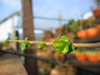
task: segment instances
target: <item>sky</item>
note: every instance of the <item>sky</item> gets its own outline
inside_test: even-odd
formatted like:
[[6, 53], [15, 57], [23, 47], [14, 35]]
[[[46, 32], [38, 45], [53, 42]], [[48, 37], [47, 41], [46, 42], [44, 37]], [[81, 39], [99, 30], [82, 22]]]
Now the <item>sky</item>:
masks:
[[[81, 18], [81, 15], [89, 14], [82, 18], [87, 18], [88, 16], [93, 15], [91, 11], [91, 8], [96, 8], [96, 4], [95, 4], [94, 0], [35, 0], [31, 3], [33, 3], [33, 12], [35, 13], [32, 13], [36, 16], [40, 16], [54, 18], [59, 18], [59, 14], [61, 14], [62, 18], [65, 19], [71, 20], [72, 19], [76, 20]], [[59, 22], [57, 21], [44, 20], [34, 19], [34, 22], [36, 26], [34, 27], [38, 28], [36, 27], [40, 27], [40, 25], [42, 25], [41, 28], [46, 27], [44, 28], [50, 27], [48, 28], [52, 27], [56, 28], [59, 27]], [[62, 21], [61, 24], [64, 25], [62, 24], [69, 22], [67, 21]]]
[[[44, 17], [53, 18], [59, 18], [59, 15], [61, 15], [62, 19], [66, 19], [69, 20], [73, 19], [76, 20], [81, 19], [81, 16], [82, 14], [84, 19], [88, 19], [89, 17], [93, 16], [93, 14], [91, 8], [93, 9], [97, 7], [97, 6], [94, 0], [32, 0], [32, 7], [33, 15], [36, 16]], [[0, 21], [1, 21], [10, 15], [17, 11], [21, 11], [21, 1], [19, 0], [0, 0]], [[34, 27], [37, 28], [41, 29], [50, 30], [53, 28], [57, 28], [59, 27], [68, 22], [69, 21], [62, 21], [60, 26], [59, 25], [59, 21], [55, 20], [49, 20], [37, 19], [33, 19], [34, 23]], [[10, 19], [6, 21], [0, 25], [0, 41], [4, 40], [8, 37], [8, 33], [12, 33], [12, 19]], [[20, 19], [16, 16], [14, 16], [14, 21], [15, 27], [18, 23], [18, 19]], [[22, 29], [19, 29], [20, 32], [22, 32]], [[41, 31], [37, 31], [37, 30], [34, 32], [39, 32]]]

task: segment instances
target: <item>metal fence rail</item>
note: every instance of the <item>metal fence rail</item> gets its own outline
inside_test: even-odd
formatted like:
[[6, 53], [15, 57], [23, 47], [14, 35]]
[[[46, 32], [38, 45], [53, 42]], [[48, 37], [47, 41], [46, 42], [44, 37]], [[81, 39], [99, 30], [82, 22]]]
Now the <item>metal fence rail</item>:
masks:
[[17, 52], [13, 51], [10, 51], [0, 50], [1, 52], [6, 53], [15, 54], [21, 56], [25, 56], [26, 57], [35, 59], [40, 60], [42, 61], [51, 63], [56, 65], [60, 65], [64, 67], [67, 67], [72, 65], [68, 65], [57, 62], [55, 62], [51, 59], [46, 58], [44, 57], [40, 57], [33, 55], [22, 53]]

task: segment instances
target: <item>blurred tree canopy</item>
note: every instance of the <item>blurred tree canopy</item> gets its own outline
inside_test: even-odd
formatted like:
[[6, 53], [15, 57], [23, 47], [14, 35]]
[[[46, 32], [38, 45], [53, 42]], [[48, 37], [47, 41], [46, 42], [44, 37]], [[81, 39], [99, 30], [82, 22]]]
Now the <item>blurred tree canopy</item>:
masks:
[[80, 20], [76, 21], [74, 20], [70, 20], [69, 23], [65, 24], [64, 25], [66, 31], [69, 32], [73, 32], [75, 33], [80, 30], [79, 29]]
[[83, 30], [88, 29], [88, 28], [96, 26], [95, 19], [95, 17], [90, 17], [89, 19], [85, 20], [78, 20], [76, 21], [72, 19], [73, 20], [71, 20], [66, 24], [64, 24], [64, 27], [67, 32], [72, 32], [77, 33], [75, 32], [80, 31], [80, 25], [82, 22], [83, 26]]

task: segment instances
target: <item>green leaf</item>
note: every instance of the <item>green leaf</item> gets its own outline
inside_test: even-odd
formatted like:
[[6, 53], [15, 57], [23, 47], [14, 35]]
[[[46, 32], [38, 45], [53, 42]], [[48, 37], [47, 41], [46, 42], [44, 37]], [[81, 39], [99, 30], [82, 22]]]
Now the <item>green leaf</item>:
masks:
[[56, 40], [55, 38], [55, 41], [59, 41], [58, 37]]
[[70, 45], [71, 50], [73, 51], [74, 50], [74, 46], [72, 45]]
[[53, 44], [54, 47], [62, 47], [60, 46], [66, 45], [66, 42], [59, 41], [55, 41]]
[[29, 39], [29, 37], [25, 37], [25, 40], [28, 41]]
[[9, 44], [8, 38], [9, 39], [8, 37], [7, 40], [6, 39], [3, 43], [3, 46], [7, 45], [8, 44]]
[[29, 42], [27, 41], [23, 41], [23, 45], [22, 43], [21, 48], [23, 50], [25, 50], [26, 46], [28, 49], [30, 46]]
[[16, 44], [19, 42], [15, 41], [15, 45]]
[[28, 49], [30, 46], [29, 41], [26, 46]]
[[3, 46], [7, 45], [6, 44], [6, 40], [4, 43], [3, 41]]
[[64, 35], [62, 36], [61, 36], [60, 40], [62, 41], [69, 42], [69, 38], [65, 35]]
[[55, 47], [55, 51], [58, 53], [62, 54], [62, 52], [64, 49], [66, 45], [66, 44], [61, 45], [63, 46]]
[[55, 50], [57, 53], [61, 53], [61, 52], [63, 49], [63, 47], [56, 47]]
[[72, 52], [73, 51], [69, 49], [69, 51], [65, 54], [68, 54]]
[[9, 41], [7, 39], [7, 44], [9, 44]]
[[60, 48], [58, 47], [56, 47], [55, 50], [58, 54], [60, 50]]
[[[18, 37], [16, 35], [15, 40], [18, 40]], [[15, 45], [16, 44], [19, 42], [15, 41]]]
[[25, 41], [23, 41], [23, 43], [28, 43]]
[[25, 44], [24, 42], [21, 46], [21, 48], [24, 52], [25, 48]]
[[66, 54], [69, 50], [69, 46], [68, 43], [60, 53], [61, 54]]
[[69, 47], [69, 52], [68, 50], [67, 54], [71, 53], [74, 49], [74, 46], [70, 44]]
[[53, 46], [55, 47], [55, 51], [61, 54], [67, 54], [73, 51], [74, 50], [74, 46], [72, 45], [71, 44], [69, 38], [65, 35], [62, 36], [58, 38], [53, 42]]
[[15, 40], [18, 40], [18, 37], [16, 35]]
[[36, 46], [38, 47], [36, 48], [40, 49], [44, 49], [45, 45], [45, 44], [46, 43], [42, 42]]

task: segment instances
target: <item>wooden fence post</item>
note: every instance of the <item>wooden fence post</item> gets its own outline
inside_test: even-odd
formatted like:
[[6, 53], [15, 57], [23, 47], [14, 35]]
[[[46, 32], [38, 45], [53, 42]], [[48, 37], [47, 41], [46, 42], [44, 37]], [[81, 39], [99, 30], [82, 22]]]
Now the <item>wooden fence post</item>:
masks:
[[[32, 8], [31, 0], [21, 0], [22, 6], [22, 19], [23, 33], [23, 37], [26, 38], [24, 37], [28, 37], [31, 39], [29, 40], [34, 40], [34, 32], [33, 34], [34, 28], [33, 21]], [[28, 73], [28, 75], [37, 75], [37, 60], [35, 59], [29, 58], [25, 58], [25, 66]], [[26, 53], [32, 55], [34, 52], [35, 54], [35, 49], [33, 49], [35, 45], [31, 45], [30, 49], [26, 49], [25, 52]]]

